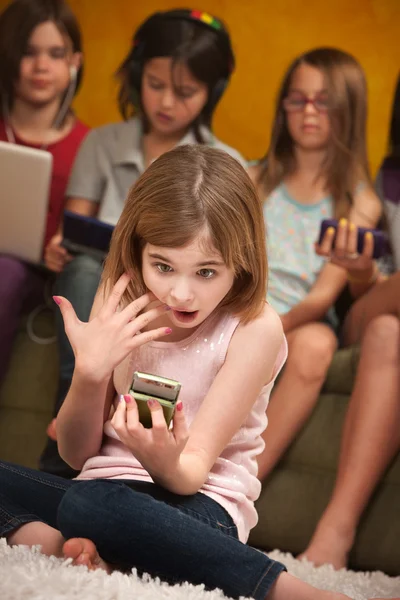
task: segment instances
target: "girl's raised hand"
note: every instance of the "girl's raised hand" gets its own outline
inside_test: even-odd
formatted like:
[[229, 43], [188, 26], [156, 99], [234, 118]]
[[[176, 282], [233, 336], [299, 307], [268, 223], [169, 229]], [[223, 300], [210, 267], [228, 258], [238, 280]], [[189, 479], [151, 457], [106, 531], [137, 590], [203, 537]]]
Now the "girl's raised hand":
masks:
[[172, 478], [177, 469], [180, 456], [188, 440], [188, 431], [181, 401], [178, 401], [173, 419], [173, 426], [171, 430], [166, 423], [161, 405], [155, 400], [148, 401], [152, 419], [152, 428], [146, 428], [139, 422], [139, 413], [136, 402], [130, 395], [121, 396], [116, 410], [111, 420], [112, 425], [118, 436], [147, 471], [155, 478], [168, 478], [169, 473]]
[[315, 243], [315, 250], [318, 255], [328, 258], [330, 262], [352, 272], [361, 274], [364, 272], [371, 272], [374, 268], [373, 252], [374, 250], [374, 241], [372, 233], [366, 232], [364, 236], [363, 252], [360, 254], [357, 250], [358, 229], [356, 225], [350, 222], [346, 219], [341, 219], [339, 222], [335, 239], [335, 230], [332, 226], [328, 228], [320, 244]]
[[59, 305], [64, 322], [65, 330], [75, 355], [75, 369], [87, 378], [97, 381], [102, 381], [110, 378], [115, 367], [127, 357], [134, 348], [171, 333], [171, 328], [162, 327], [141, 333], [141, 330], [155, 319], [164, 314], [170, 308], [165, 305], [159, 305], [141, 314], [148, 304], [157, 300], [153, 294], [147, 293], [132, 302], [122, 310], [118, 310], [122, 296], [128, 286], [130, 279], [130, 275], [124, 274], [113, 287], [109, 296], [96, 316], [87, 323], [79, 320], [71, 304], [65, 297], [54, 297], [55, 302]]

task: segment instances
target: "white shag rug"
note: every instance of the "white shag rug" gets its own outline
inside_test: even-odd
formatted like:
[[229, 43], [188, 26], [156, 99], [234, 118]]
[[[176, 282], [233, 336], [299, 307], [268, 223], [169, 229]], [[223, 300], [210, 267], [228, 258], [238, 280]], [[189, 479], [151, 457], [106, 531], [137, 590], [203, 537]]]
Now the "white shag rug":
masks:
[[[83, 566], [71, 566], [70, 561], [42, 556], [37, 548], [31, 549], [21, 546], [11, 548], [7, 546], [4, 539], [0, 539], [0, 600], [7, 600], [227, 600], [220, 590], [208, 592], [201, 586], [193, 586], [189, 584], [170, 586], [148, 577], [139, 578], [134, 571], [129, 576], [114, 572], [111, 576], [100, 570], [90, 572]], [[305, 561], [297, 561], [290, 555], [274, 551], [268, 555], [284, 563], [292, 574], [321, 589], [342, 592], [356, 600], [378, 597], [386, 598], [400, 596], [400, 577], [392, 578], [380, 572], [360, 573], [345, 570], [335, 571], [329, 566], [315, 568]]]

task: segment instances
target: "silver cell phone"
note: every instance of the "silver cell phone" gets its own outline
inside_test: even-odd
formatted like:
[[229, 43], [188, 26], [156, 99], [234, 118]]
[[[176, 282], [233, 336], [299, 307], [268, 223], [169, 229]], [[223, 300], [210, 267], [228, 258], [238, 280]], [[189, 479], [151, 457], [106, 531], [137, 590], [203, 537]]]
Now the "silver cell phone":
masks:
[[133, 380], [131, 386], [130, 393], [137, 403], [139, 414], [139, 419], [145, 428], [152, 428], [152, 422], [150, 410], [147, 404], [148, 400], [154, 399], [158, 401], [162, 407], [168, 427], [173, 416], [181, 387], [179, 382], [171, 379], [142, 372], [134, 372]]

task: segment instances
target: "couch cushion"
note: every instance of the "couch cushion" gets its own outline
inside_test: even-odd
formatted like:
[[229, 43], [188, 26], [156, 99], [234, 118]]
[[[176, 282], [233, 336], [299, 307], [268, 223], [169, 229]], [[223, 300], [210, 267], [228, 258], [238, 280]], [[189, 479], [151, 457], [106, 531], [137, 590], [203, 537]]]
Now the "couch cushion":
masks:
[[[14, 342], [10, 365], [8, 372], [0, 392], [0, 459], [32, 467], [37, 467], [39, 457], [44, 447], [46, 436], [46, 428], [52, 417], [58, 378], [58, 355], [55, 341], [49, 344], [40, 344], [31, 340], [27, 334], [26, 327], [26, 319], [22, 319], [18, 333]], [[35, 335], [41, 338], [50, 338], [55, 336], [53, 312], [47, 311], [35, 317], [34, 326]]]
[[353, 387], [359, 359], [359, 346], [351, 346], [351, 347], [339, 349], [334, 355], [332, 362], [328, 371], [326, 380], [322, 391], [328, 393], [351, 394]]
[[58, 372], [58, 358], [57, 345], [54, 338], [55, 332], [53, 312], [47, 311], [37, 315], [34, 324], [34, 332], [39, 338], [54, 339], [50, 344], [41, 344], [31, 340], [27, 333], [26, 325], [27, 319], [22, 319], [14, 343], [9, 369], [0, 392], [0, 407], [5, 408], [34, 410], [40, 412], [52, 412], [56, 391]]

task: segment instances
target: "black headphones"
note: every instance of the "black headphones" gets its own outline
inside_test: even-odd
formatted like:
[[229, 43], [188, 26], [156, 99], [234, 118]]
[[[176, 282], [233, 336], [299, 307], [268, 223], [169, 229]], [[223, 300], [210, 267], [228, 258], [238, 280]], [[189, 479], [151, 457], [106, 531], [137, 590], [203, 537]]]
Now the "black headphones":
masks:
[[143, 56], [146, 32], [156, 21], [183, 20], [196, 23], [214, 31], [223, 38], [227, 46], [227, 50], [229, 57], [229, 61], [227, 75], [219, 79], [215, 84], [210, 93], [210, 97], [207, 104], [211, 113], [222, 96], [229, 82], [230, 76], [234, 69], [235, 60], [229, 35], [223, 24], [217, 19], [208, 13], [196, 10], [178, 9], [168, 11], [154, 13], [138, 29], [133, 39], [133, 47], [129, 59], [129, 70], [130, 78], [136, 89], [140, 89], [143, 64]]

